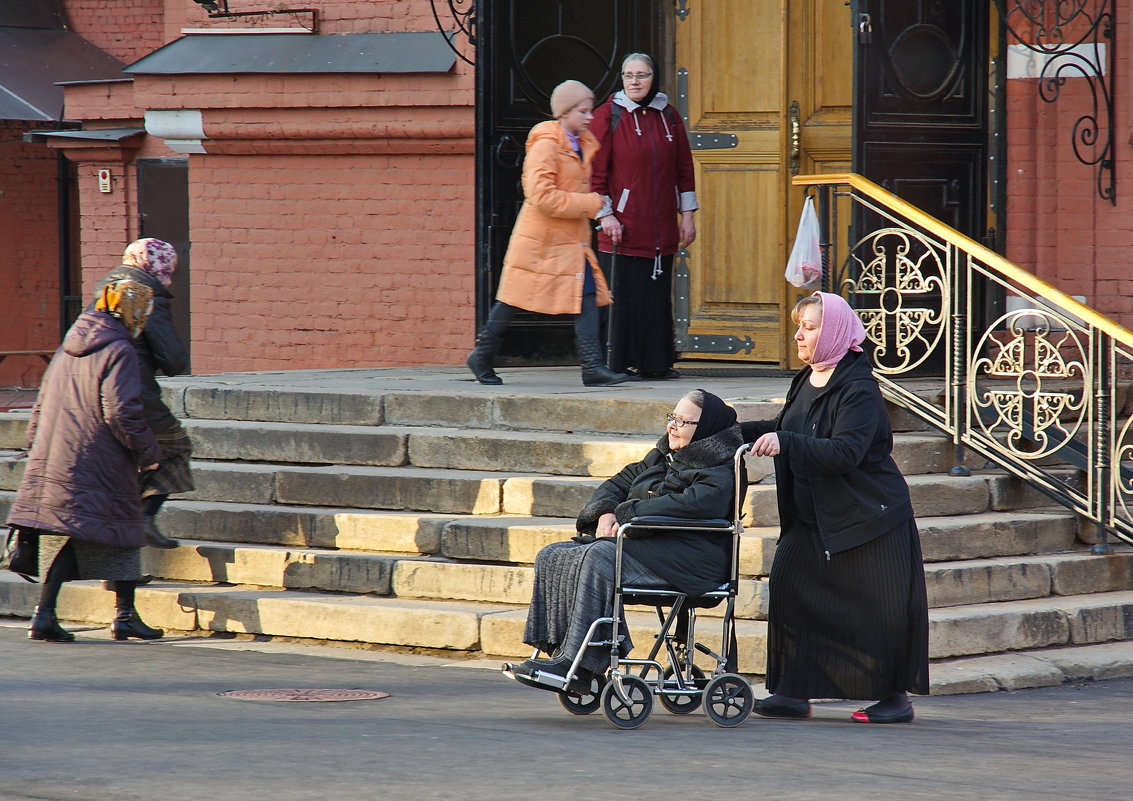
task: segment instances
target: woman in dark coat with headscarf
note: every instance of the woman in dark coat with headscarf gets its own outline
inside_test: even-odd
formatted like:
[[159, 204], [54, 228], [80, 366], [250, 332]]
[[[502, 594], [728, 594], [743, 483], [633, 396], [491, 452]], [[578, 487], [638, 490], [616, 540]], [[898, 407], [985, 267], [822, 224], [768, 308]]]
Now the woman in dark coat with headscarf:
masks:
[[115, 640], [160, 638], [164, 632], [144, 625], [134, 607], [135, 583], [141, 576], [139, 548], [146, 543], [139, 492], [139, 470], [155, 470], [161, 454], [157, 440], [146, 425], [141, 400], [141, 379], [133, 340], [144, 328], [152, 297], [150, 289], [133, 281], [121, 281], [105, 286], [94, 311], [83, 312], [72, 326], [48, 367], [29, 426], [29, 453], [25, 471], [6, 524], [39, 535], [40, 575], [44, 576], [41, 598], [30, 625], [29, 639], [56, 642], [71, 642], [75, 636], [57, 624], [56, 599], [65, 580], [101, 579], [117, 581], [116, 599], [117, 613], [111, 629]]
[[155, 518], [168, 495], [192, 491], [194, 487], [190, 470], [191, 443], [186, 431], [164, 402], [156, 377], [159, 371], [167, 376], [181, 375], [189, 370], [189, 355], [174, 328], [171, 310], [172, 295], [169, 290], [177, 264], [176, 249], [160, 239], [144, 238], [131, 243], [124, 252], [122, 265], [111, 270], [94, 288], [95, 299], [108, 283], [124, 280], [137, 281], [153, 291], [153, 308], [143, 332], [135, 341], [141, 368], [142, 400], [147, 424], [157, 437], [162, 449], [161, 463], [158, 469], [144, 475], [141, 489], [147, 544], [161, 548], [176, 548], [176, 541], [163, 535], [155, 526]]
[[891, 455], [893, 441], [888, 415], [869, 358], [860, 348], [866, 333], [854, 310], [839, 296], [818, 291], [797, 304], [792, 316], [798, 327], [795, 336], [799, 359], [807, 365], [794, 377], [782, 411], [775, 420], [743, 424], [744, 440], [754, 441], [753, 454], [774, 457], [781, 530], [769, 581], [767, 688], [775, 694], [756, 702], [755, 712], [766, 717], [809, 718], [811, 698], [870, 699], [878, 702], [851, 715], [854, 721], [866, 723], [910, 722], [914, 715], [908, 692], [925, 694], [929, 692], [927, 598], [920, 543], [906, 483]]
[[[685, 395], [667, 417], [666, 433], [642, 461], [629, 465], [597, 488], [575, 523], [583, 537], [546, 546], [536, 557], [534, 590], [523, 641], [551, 655], [551, 659], [531, 659], [509, 669], [520, 682], [549, 689], [531, 678], [538, 672], [565, 676], [593, 620], [611, 615], [615, 573], [616, 536], [619, 525], [639, 516], [666, 516], [703, 519], [731, 518], [735, 487], [733, 455], [742, 442], [735, 411], [716, 396], [699, 389]], [[668, 531], [644, 538], [625, 540], [623, 550], [623, 582], [637, 586], [670, 586], [694, 596], [717, 588], [729, 579], [732, 546], [731, 535], [690, 530]], [[587, 648], [577, 677], [586, 684], [610, 662], [607, 648]], [[627, 654], [633, 646], [627, 631], [622, 651]]]

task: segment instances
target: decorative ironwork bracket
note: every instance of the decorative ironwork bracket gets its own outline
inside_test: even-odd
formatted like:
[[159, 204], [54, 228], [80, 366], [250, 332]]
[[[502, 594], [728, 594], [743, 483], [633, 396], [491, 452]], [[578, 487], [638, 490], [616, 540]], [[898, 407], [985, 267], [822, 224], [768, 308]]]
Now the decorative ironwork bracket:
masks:
[[1039, 96], [1046, 104], [1057, 101], [1068, 76], [1085, 78], [1092, 96], [1092, 110], [1075, 119], [1072, 135], [1074, 153], [1080, 164], [1096, 167], [1096, 185], [1098, 196], [1116, 205], [1113, 82], [1115, 59], [1115, 12], [1113, 0], [1077, 0], [1071, 4], [1064, 0], [995, 0], [1002, 22], [1015, 41], [1042, 58], [1042, 66], [1039, 75]]
[[676, 0], [675, 14], [680, 21], [686, 20], [690, 12], [687, 6], [687, 0]]
[[457, 34], [462, 34], [474, 49], [477, 45], [477, 29], [476, 0], [442, 0], [447, 9], [448, 15], [456, 25], [457, 30], [453, 31], [447, 29], [441, 18], [441, 13], [437, 10], [441, 0], [430, 0], [431, 9], [437, 26], [437, 30], [441, 33], [446, 43], [456, 56], [471, 66], [475, 66], [475, 61], [469, 58], [461, 52], [452, 44]]

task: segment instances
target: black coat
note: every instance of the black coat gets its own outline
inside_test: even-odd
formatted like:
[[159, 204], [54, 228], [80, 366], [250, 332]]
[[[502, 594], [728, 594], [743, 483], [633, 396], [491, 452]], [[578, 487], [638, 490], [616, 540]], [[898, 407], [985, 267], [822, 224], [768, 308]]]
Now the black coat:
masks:
[[775, 420], [741, 424], [744, 441], [752, 442], [765, 432], [778, 432], [781, 453], [775, 458], [777, 496], [782, 530], [788, 530], [797, 517], [794, 499], [794, 476], [804, 472], [812, 482], [818, 531], [828, 555], [845, 551], [870, 541], [914, 517], [907, 485], [891, 456], [893, 440], [888, 414], [869, 360], [864, 353], [850, 352], [838, 363], [829, 382], [814, 399], [805, 418], [809, 435], [780, 430], [781, 420], [812, 371], [807, 366], [794, 377], [782, 411]]
[[[120, 264], [96, 284], [94, 291], [95, 299], [107, 283], [122, 280], [132, 280], [145, 285], [153, 291], [153, 308], [141, 336], [135, 340], [141, 369], [142, 399], [147, 421], [155, 431], [164, 432], [179, 423], [162, 400], [156, 377], [158, 370], [167, 376], [181, 375], [189, 371], [189, 356], [174, 328], [171, 311], [172, 296], [159, 279], [139, 267]], [[87, 311], [94, 309], [92, 302]]]
[[[597, 488], [575, 523], [579, 531], [593, 532], [601, 515], [614, 512], [620, 524], [636, 516], [667, 516], [700, 519], [732, 519], [735, 484], [733, 458], [736, 449], [742, 444], [740, 426], [734, 425], [714, 435], [691, 443], [677, 451], [670, 451], [665, 435], [642, 461], [628, 465]], [[690, 530], [674, 530], [643, 538], [625, 540], [624, 550], [681, 591], [695, 596], [713, 590], [729, 579], [731, 562], [731, 535]]]

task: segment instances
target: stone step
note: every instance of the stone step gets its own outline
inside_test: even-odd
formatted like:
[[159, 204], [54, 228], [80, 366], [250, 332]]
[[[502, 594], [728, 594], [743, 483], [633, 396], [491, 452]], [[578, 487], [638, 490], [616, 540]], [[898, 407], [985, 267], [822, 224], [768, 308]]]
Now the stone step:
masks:
[[[138, 588], [135, 606], [149, 625], [181, 632], [225, 632], [479, 653], [498, 657], [527, 658], [532, 650], [521, 642], [526, 609], [510, 606], [310, 592], [252, 587], [156, 583]], [[59, 608], [63, 620], [107, 625], [114, 617], [114, 595], [103, 589], [100, 581], [67, 582], [60, 593]], [[26, 583], [12, 574], [0, 573], [0, 615], [30, 618], [38, 597], [38, 585]], [[755, 621], [737, 622], [741, 664], [748, 673], [764, 671], [765, 624]], [[654, 612], [630, 611], [626, 615], [639, 648], [647, 648], [656, 629]], [[719, 649], [719, 625], [705, 620], [697, 639]]]
[[922, 546], [924, 562], [929, 563], [1049, 553], [1071, 552], [1077, 545], [1078, 520], [1073, 514], [1061, 509], [1048, 510], [993, 512], [951, 517], [918, 518], [917, 522]]
[[[144, 571], [165, 580], [241, 584], [332, 592], [370, 593], [400, 597], [525, 605], [531, 597], [533, 573], [529, 564], [490, 563], [459, 561], [451, 558], [385, 554], [345, 549], [288, 548], [229, 543], [181, 540], [181, 547], [171, 550], [144, 549]], [[1038, 598], [1050, 595], [1080, 595], [1124, 590], [1133, 584], [1133, 550], [1124, 550], [1109, 556], [1096, 556], [1087, 552], [930, 564], [925, 568], [930, 608]], [[740, 618], [763, 619], [767, 611], [766, 555], [773, 550], [773, 534], [745, 533], [741, 545], [741, 581], [736, 610]], [[442, 553], [460, 552], [467, 560], [467, 543], [476, 542], [475, 531], [490, 531], [486, 526], [454, 521], [442, 535]], [[545, 543], [563, 540], [571, 531], [540, 526], [535, 520], [515, 534], [517, 540], [529, 531]], [[511, 558], [534, 559], [534, 550], [511, 554]], [[480, 555], [497, 556], [489, 546]]]
[[1051, 596], [1033, 599], [948, 607], [930, 610], [930, 658], [936, 659], [1061, 646], [1081, 645], [1133, 639], [1133, 590], [1070, 596]]
[[[384, 425], [368, 426], [188, 419], [183, 422], [193, 441], [194, 458], [203, 460], [324, 465], [397, 466], [483, 471], [505, 470], [509, 472], [609, 477], [627, 464], [641, 459], [657, 441], [657, 436], [596, 435], [538, 431], [480, 430], [464, 428], [432, 428]], [[906, 475], [947, 472], [953, 464], [949, 440], [931, 433], [896, 434], [893, 454], [898, 465]], [[0, 448], [21, 448], [25, 434], [5, 430], [14, 427], [10, 413], [0, 420]], [[764, 460], [753, 481], [771, 472], [770, 460]]]
[[[137, 608], [147, 623], [174, 631], [195, 633], [224, 632], [458, 651], [503, 658], [527, 658], [531, 649], [521, 644], [526, 609], [506, 606], [407, 600], [374, 596], [332, 595], [286, 590], [156, 583], [138, 588]], [[1124, 632], [1129, 638], [1131, 592], [1089, 599], [1063, 598], [1058, 609], [1045, 611], [1035, 602], [989, 605], [1004, 608], [1006, 615], [997, 621], [986, 606], [934, 610], [931, 614], [931, 693], [944, 694], [1023, 689], [1080, 680], [1100, 680], [1133, 675], [1133, 640], [1109, 639]], [[60, 607], [65, 623], [109, 624], [114, 614], [113, 596], [97, 582], [69, 582], [62, 588]], [[737, 621], [741, 671], [761, 676], [765, 671], [766, 625], [758, 621]], [[38, 597], [38, 587], [0, 571], [0, 615], [29, 619]], [[1012, 648], [1049, 640], [1052, 644], [1019, 650], [979, 654], [955, 645], [988, 628], [998, 633], [998, 642]], [[634, 612], [627, 615], [639, 649], [647, 648], [656, 629], [652, 614]], [[719, 638], [711, 621], [702, 621], [698, 638], [714, 647]], [[940, 653], [962, 651], [970, 655], [940, 657]]]
[[1119, 591], [1133, 587], [1133, 550], [1124, 547], [1116, 553], [1104, 556], [1094, 555], [1085, 550], [1063, 554], [1047, 554], [1012, 558], [980, 559], [958, 562], [939, 562], [926, 565], [925, 570], [930, 608], [1040, 598], [1048, 595], [1067, 596]]
[[[592, 392], [573, 396], [549, 393], [490, 395], [480, 391], [422, 392], [313, 392], [225, 385], [183, 385], [162, 379], [165, 401], [181, 418], [311, 424], [425, 426], [568, 432], [619, 433], [657, 437], [663, 426], [664, 415], [671, 410], [676, 398], [657, 398], [617, 395], [599, 396]], [[760, 401], [745, 400], [734, 403], [741, 420], [770, 419], [778, 413], [782, 400]], [[895, 406], [892, 413], [903, 414]]]

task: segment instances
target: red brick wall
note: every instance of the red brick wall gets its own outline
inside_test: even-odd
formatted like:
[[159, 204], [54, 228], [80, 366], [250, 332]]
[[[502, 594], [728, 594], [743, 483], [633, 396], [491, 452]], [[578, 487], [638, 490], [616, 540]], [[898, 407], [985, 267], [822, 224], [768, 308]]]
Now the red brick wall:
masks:
[[1133, 246], [1133, 179], [1128, 167], [1133, 150], [1130, 146], [1129, 48], [1133, 28], [1127, 21], [1128, 13], [1120, 13], [1118, 19], [1115, 74], [1107, 77], [1111, 91], [1115, 91], [1114, 157], [1117, 165], [1116, 205], [1097, 196], [1097, 167], [1080, 164], [1073, 152], [1074, 120], [1093, 111], [1084, 78], [1070, 78], [1063, 86], [1058, 101], [1048, 104], [1040, 99], [1037, 79], [1008, 80], [1006, 132], [1007, 138], [1007, 257], [1068, 294], [1086, 296], [1088, 304], [1133, 330], [1133, 278], [1128, 265]]
[[167, 43], [163, 21], [163, 6], [174, 3], [184, 6], [197, 5], [191, 0], [64, 0], [70, 28], [101, 49], [125, 63], [129, 63]]
[[[56, 183], [57, 165], [55, 154], [44, 147], [22, 143], [22, 134], [31, 127], [28, 123], [0, 122], [0, 274], [0, 297], [7, 299], [0, 320], [0, 350], [51, 349], [59, 342], [58, 217]], [[37, 386], [45, 365], [37, 358], [11, 357], [0, 363], [0, 387]]]
[[190, 161], [193, 238], [192, 324], [194, 372], [458, 363], [464, 357], [473, 323], [473, 205], [472, 158], [464, 155], [431, 156], [424, 171], [421, 156], [193, 156]]

